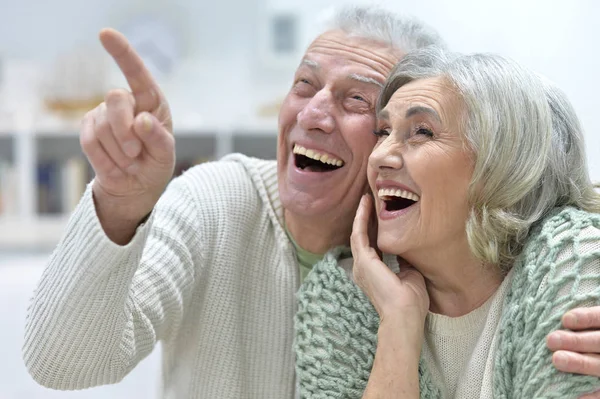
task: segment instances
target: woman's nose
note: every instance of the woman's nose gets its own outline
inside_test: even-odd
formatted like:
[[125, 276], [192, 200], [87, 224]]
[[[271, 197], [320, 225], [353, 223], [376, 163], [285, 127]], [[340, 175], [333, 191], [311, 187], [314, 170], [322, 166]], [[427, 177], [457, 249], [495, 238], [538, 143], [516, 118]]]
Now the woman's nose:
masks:
[[403, 160], [401, 148], [401, 144], [394, 142], [392, 137], [388, 136], [379, 144], [373, 150], [369, 158], [369, 162], [372, 168], [379, 170], [400, 169], [403, 167]]

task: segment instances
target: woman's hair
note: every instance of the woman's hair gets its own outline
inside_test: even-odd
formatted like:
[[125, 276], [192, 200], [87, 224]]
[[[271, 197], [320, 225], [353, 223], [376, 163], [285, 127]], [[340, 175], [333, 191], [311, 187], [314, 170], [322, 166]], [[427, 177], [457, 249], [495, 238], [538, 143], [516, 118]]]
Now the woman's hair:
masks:
[[430, 47], [407, 54], [392, 71], [378, 101], [377, 113], [384, 108], [396, 90], [414, 80], [441, 77], [456, 91], [464, 103], [466, 111], [462, 124], [466, 145], [474, 154], [474, 170], [468, 193], [471, 211], [465, 227], [472, 252], [484, 262], [497, 265], [505, 271], [509, 270], [521, 250], [530, 227], [555, 207], [572, 206], [591, 212], [600, 212], [600, 196], [589, 179], [582, 128], [573, 108], [563, 92], [550, 82], [512, 61], [493, 54], [457, 55]]

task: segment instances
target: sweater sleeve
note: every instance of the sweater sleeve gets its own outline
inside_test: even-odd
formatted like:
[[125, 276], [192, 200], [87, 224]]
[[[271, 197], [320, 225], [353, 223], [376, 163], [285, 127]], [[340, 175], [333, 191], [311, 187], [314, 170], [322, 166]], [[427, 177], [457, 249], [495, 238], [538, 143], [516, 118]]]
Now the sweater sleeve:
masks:
[[43, 386], [63, 390], [80, 389], [119, 382], [144, 358], [152, 351], [157, 341], [176, 334], [197, 273], [196, 267], [202, 263], [202, 256], [198, 248], [199, 234], [197, 214], [183, 176], [170, 184], [146, 222], [138, 228], [131, 242], [124, 246], [115, 245], [104, 233], [96, 214], [90, 184], [69, 222], [66, 233], [51, 256], [36, 289], [28, 310], [23, 351], [24, 362], [33, 378]]
[[551, 332], [562, 328], [561, 319], [565, 312], [576, 307], [594, 306], [600, 304], [600, 218], [580, 211], [571, 213], [564, 212], [545, 223], [537, 240], [524, 250], [528, 255], [519, 266], [524, 268], [516, 275], [507, 303], [511, 305], [505, 311], [501, 336], [501, 348], [496, 365], [500, 372], [495, 376], [503, 376], [495, 381], [497, 398], [577, 398], [583, 394], [592, 392], [600, 388], [600, 378], [560, 372], [552, 365], [552, 352], [546, 347], [546, 336]]

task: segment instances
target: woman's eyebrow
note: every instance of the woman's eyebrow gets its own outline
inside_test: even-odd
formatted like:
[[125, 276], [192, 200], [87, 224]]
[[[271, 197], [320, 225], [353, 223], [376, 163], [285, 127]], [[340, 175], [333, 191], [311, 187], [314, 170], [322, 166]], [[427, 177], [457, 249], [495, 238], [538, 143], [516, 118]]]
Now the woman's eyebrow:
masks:
[[438, 113], [433, 108], [422, 106], [412, 106], [406, 111], [405, 118], [409, 118], [416, 115], [423, 114], [427, 114], [433, 117], [439, 122], [441, 123], [441, 119]]

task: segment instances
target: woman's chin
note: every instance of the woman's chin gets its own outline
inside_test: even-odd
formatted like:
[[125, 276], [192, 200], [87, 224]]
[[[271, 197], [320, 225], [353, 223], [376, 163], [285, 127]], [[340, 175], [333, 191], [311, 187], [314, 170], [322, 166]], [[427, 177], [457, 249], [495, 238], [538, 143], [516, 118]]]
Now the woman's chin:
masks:
[[379, 250], [384, 253], [394, 255], [401, 256], [402, 258], [402, 254], [406, 252], [405, 249], [404, 245], [399, 245], [398, 241], [394, 242], [388, 242], [385, 240], [379, 239], [377, 245]]

